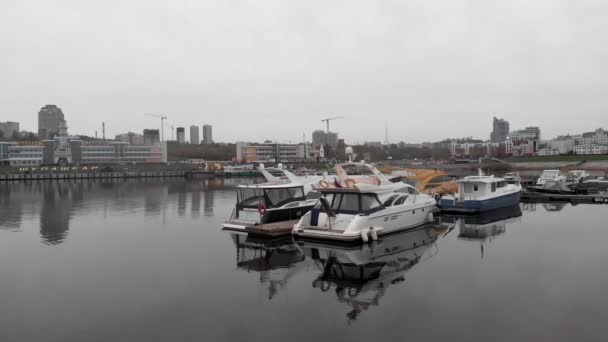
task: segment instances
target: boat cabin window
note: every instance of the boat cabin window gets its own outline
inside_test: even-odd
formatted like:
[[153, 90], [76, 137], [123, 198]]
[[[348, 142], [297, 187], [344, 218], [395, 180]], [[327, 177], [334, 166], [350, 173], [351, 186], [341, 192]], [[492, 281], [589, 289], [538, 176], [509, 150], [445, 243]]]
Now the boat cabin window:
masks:
[[282, 206], [287, 203], [294, 201], [301, 200], [305, 199], [303, 187], [293, 187], [289, 188], [274, 188], [264, 189], [264, 193], [267, 200], [266, 206], [270, 207], [278, 207]]
[[407, 195], [403, 195], [397, 199], [394, 203], [393, 205], [400, 205], [404, 203], [408, 196]]
[[260, 203], [264, 203], [264, 198], [262, 189], [258, 188], [239, 188], [237, 191], [237, 205], [242, 208], [257, 208]]
[[333, 195], [333, 200], [328, 198], [331, 202], [332, 211], [337, 214], [340, 213], [352, 214], [363, 213], [371, 213], [384, 207], [375, 194], [344, 193], [337, 193]]
[[464, 193], [470, 193], [474, 190], [471, 189], [473, 189], [472, 184], [468, 183], [464, 183], [463, 185], [463, 189]]
[[392, 205], [392, 202], [398, 197], [400, 196], [398, 195], [393, 195], [390, 197], [386, 200], [385, 199], [384, 206], [386, 206], [387, 207]]
[[419, 191], [413, 187], [406, 187], [396, 190], [396, 192], [401, 193], [406, 193], [415, 195], [419, 194]]
[[258, 208], [262, 202], [267, 208], [274, 208], [279, 207], [291, 202], [305, 199], [303, 187], [292, 187], [288, 188], [269, 188], [265, 189], [261, 188], [239, 188], [237, 192], [237, 206], [241, 208]]

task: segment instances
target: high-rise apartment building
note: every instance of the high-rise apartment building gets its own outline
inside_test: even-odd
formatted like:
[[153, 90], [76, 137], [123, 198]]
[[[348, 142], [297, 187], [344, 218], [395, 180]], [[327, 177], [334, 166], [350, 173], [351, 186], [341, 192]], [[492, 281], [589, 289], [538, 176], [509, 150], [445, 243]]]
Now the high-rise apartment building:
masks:
[[183, 127], [177, 127], [176, 132], [177, 142], [180, 144], [184, 144], [185, 142], [185, 128]]
[[495, 117], [493, 119], [493, 130], [491, 133], [491, 142], [502, 142], [506, 141], [509, 136], [510, 129], [509, 122], [503, 119], [499, 119]]
[[64, 115], [61, 109], [55, 105], [50, 104], [41, 108], [38, 114], [38, 137], [40, 140], [49, 139], [59, 134], [62, 127], [67, 127], [64, 117]]
[[205, 144], [209, 144], [213, 143], [212, 132], [212, 126], [207, 124], [206, 124], [204, 125], [203, 126], [203, 143]]
[[190, 143], [193, 144], [200, 144], [199, 127], [195, 125], [191, 125], [190, 128]]

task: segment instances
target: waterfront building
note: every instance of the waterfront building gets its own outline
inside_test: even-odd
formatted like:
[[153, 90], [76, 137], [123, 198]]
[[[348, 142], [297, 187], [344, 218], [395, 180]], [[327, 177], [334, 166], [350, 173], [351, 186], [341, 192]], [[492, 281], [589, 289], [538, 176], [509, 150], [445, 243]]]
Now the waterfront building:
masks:
[[503, 142], [507, 140], [509, 136], [510, 129], [508, 121], [494, 117], [493, 120], [493, 130], [491, 133], [491, 142]]
[[143, 132], [144, 141], [144, 145], [158, 145], [160, 141], [160, 137], [159, 130], [157, 129], [144, 129]]
[[185, 128], [183, 127], [177, 127], [176, 132], [177, 142], [180, 144], [184, 144], [185, 142]]
[[537, 155], [540, 156], [552, 156], [559, 155], [561, 154], [559, 150], [550, 148], [542, 148], [538, 150]]
[[2, 136], [6, 139], [11, 139], [15, 134], [19, 135], [19, 123], [17, 122], [5, 121], [7, 122], [0, 122], [0, 132], [2, 132]]
[[473, 158], [488, 157], [501, 158], [509, 156], [512, 154], [513, 145], [509, 140], [501, 142], [464, 142], [460, 143], [456, 142], [452, 142], [449, 147], [451, 158]]
[[250, 163], [251, 162], [280, 161], [284, 162], [293, 161], [299, 161], [308, 160], [310, 156], [309, 145], [305, 143], [295, 144], [289, 144], [269, 143], [257, 144], [241, 142], [236, 142], [236, 155], [237, 161]]
[[59, 135], [61, 127], [67, 127], [64, 117], [64, 114], [60, 108], [53, 104], [49, 104], [41, 108], [38, 114], [38, 138], [42, 140], [51, 138], [56, 135]]
[[575, 145], [575, 139], [571, 136], [561, 136], [555, 139], [554, 139], [547, 142], [546, 147], [552, 150], [557, 151], [561, 155], [569, 154], [573, 152]]
[[13, 144], [8, 147], [8, 162], [10, 166], [14, 166], [23, 167], [23, 166], [32, 167], [38, 166], [42, 163], [43, 157], [43, 151], [44, 147], [41, 145], [34, 145], [26, 146]]
[[145, 145], [145, 140], [143, 135], [132, 132], [127, 132], [129, 133], [119, 134], [115, 136], [115, 140], [132, 145]]
[[200, 144], [199, 129], [199, 127], [195, 125], [191, 125], [190, 128], [190, 143], [192, 144], [196, 144], [196, 145]]
[[597, 131], [583, 133], [581, 137], [580, 144], [585, 145], [608, 145], [608, 132], [600, 128], [596, 130]]
[[206, 144], [211, 144], [213, 143], [212, 130], [212, 126], [207, 124], [206, 124], [202, 126], [203, 134], [203, 143]]
[[591, 145], [578, 145], [574, 147], [574, 153], [578, 155], [591, 155], [608, 154], [608, 146], [606, 145], [598, 145], [595, 144]]
[[160, 163], [166, 160], [166, 147], [163, 148], [163, 144], [157, 145], [132, 145], [122, 142], [114, 142], [102, 143], [96, 142], [88, 144], [74, 137], [58, 137], [52, 140], [44, 140], [41, 145], [32, 145], [28, 146], [12, 144], [8, 148], [8, 164], [12, 166], [23, 167], [34, 167], [44, 164], [69, 164], [73, 165], [82, 164], [122, 164], [145, 163]]
[[535, 126], [531, 126], [523, 129], [514, 131], [510, 133], [510, 140], [514, 142], [519, 141], [527, 141], [531, 140], [534, 141], [534, 140], [538, 141], [541, 139], [541, 135], [540, 128]]
[[13, 142], [0, 142], [0, 165], [10, 165], [9, 158], [9, 147], [17, 144]]

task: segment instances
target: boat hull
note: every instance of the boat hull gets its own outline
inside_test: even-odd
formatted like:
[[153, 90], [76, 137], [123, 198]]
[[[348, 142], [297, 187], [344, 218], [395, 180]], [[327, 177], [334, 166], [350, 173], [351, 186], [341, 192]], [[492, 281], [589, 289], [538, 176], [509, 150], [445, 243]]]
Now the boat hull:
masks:
[[406, 210], [396, 211], [390, 211], [370, 216], [366, 223], [370, 229], [363, 231], [354, 231], [351, 233], [339, 230], [329, 230], [325, 228], [303, 227], [294, 230], [293, 234], [299, 238], [310, 239], [316, 239], [344, 242], [359, 242], [363, 240], [362, 233], [368, 236], [374, 231], [377, 236], [381, 236], [414, 228], [419, 227], [429, 222], [429, 215], [432, 215], [434, 204], [420, 206]]
[[223, 223], [222, 225], [223, 229], [239, 232], [238, 231], [246, 232], [248, 227], [259, 225], [290, 221], [298, 219], [311, 210], [314, 205], [306, 205], [297, 207], [272, 210], [267, 211], [263, 216], [260, 222], [254, 222], [242, 220], [235, 218]]
[[521, 191], [505, 195], [484, 200], [466, 200], [459, 202], [452, 199], [442, 199], [440, 202], [441, 211], [451, 213], [461, 213], [472, 214], [479, 213], [502, 208], [510, 207], [518, 204], [521, 196]]

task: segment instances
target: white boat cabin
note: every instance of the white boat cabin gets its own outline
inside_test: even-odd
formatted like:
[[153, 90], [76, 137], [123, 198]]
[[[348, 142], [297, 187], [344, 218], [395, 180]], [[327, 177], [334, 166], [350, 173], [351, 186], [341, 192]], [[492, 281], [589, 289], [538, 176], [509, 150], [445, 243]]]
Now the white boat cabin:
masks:
[[460, 200], [481, 200], [496, 196], [503, 192], [508, 187], [509, 183], [504, 179], [500, 178], [496, 178], [493, 176], [468, 176], [458, 182], [458, 194], [455, 196]]

